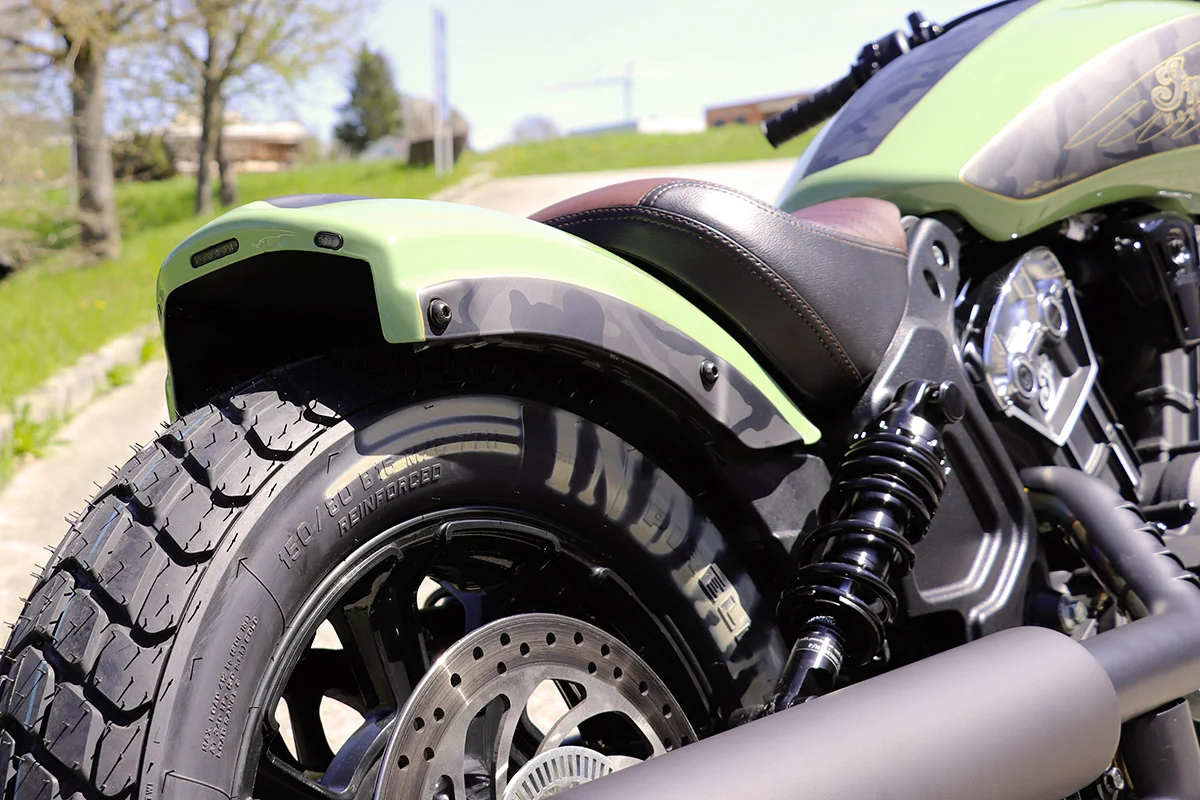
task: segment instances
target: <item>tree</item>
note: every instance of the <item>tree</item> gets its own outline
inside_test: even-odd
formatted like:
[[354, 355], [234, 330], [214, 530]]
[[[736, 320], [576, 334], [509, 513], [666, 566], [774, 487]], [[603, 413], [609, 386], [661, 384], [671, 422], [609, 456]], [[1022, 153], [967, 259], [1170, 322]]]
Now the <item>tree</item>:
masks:
[[288, 83], [299, 79], [346, 41], [346, 35], [364, 9], [364, 0], [172, 0], [173, 5], [164, 22], [164, 30], [184, 57], [185, 66], [190, 67], [199, 96], [201, 129], [199, 144], [195, 209], [201, 215], [212, 211], [212, 162], [221, 160], [222, 202], [236, 202], [233, 164], [221, 147], [224, 110], [231, 97], [250, 88], [258, 88], [258, 80], [281, 79]]
[[71, 130], [77, 179], [78, 218], [81, 244], [92, 256], [114, 257], [120, 254], [121, 242], [116, 203], [110, 143], [105, 125], [106, 109], [106, 69], [109, 52], [136, 32], [155, 6], [155, 0], [28, 0], [22, 3], [4, 4], [0, 17], [0, 41], [4, 48], [2, 59], [7, 70], [30, 73], [59, 67], [67, 72], [71, 102]]
[[400, 95], [396, 88], [390, 65], [382, 52], [371, 52], [364, 43], [360, 48], [350, 84], [350, 97], [347, 103], [339, 108], [341, 119], [334, 132], [336, 138], [346, 144], [353, 153], [360, 153], [371, 143], [382, 137], [403, 131], [403, 108]]
[[519, 120], [513, 128], [512, 137], [513, 141], [518, 144], [544, 141], [560, 137], [560, 133], [556, 124], [549, 118], [543, 115], [527, 115]]
[[0, 75], [0, 184], [0, 229], [0, 277], [35, 260], [46, 246], [61, 236], [70, 238], [78, 235], [74, 203], [63, 203], [54, 190], [70, 187], [69, 124], [61, 108], [54, 108], [50, 99], [54, 94], [46, 75]]

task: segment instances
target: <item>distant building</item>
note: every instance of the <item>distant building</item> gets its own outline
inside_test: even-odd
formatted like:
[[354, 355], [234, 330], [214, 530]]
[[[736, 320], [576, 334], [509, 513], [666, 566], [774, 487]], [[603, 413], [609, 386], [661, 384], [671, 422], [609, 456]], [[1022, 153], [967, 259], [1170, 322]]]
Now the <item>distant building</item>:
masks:
[[[303, 142], [309, 133], [301, 123], [294, 121], [263, 123], [249, 123], [232, 114], [226, 118], [224, 126], [224, 144], [230, 157], [242, 172], [270, 172], [288, 169], [293, 166], [301, 152]], [[199, 158], [200, 119], [189, 115], [181, 115], [165, 132], [166, 141], [174, 159], [176, 170], [182, 174], [196, 174]]]
[[704, 120], [692, 117], [684, 118], [670, 118], [651, 116], [638, 120], [638, 132], [645, 134], [700, 133], [705, 130], [706, 124]]
[[705, 128], [705, 123], [702, 119], [686, 118], [665, 118], [653, 116], [649, 116], [640, 119], [597, 126], [571, 131], [567, 136], [583, 136], [624, 132], [647, 134], [686, 133], [695, 133], [702, 132]]
[[705, 114], [707, 127], [712, 128], [736, 124], [757, 126], [765, 119], [784, 110], [799, 100], [809, 97], [810, 93], [799, 93], [783, 96], [746, 101], [738, 103], [707, 108]]
[[[360, 160], [396, 160], [422, 166], [434, 163], [433, 141], [436, 117], [436, 104], [428, 99], [404, 95], [402, 99], [404, 130], [402, 134], [382, 137], [369, 145], [360, 156]], [[467, 147], [470, 129], [470, 125], [457, 109], [451, 109], [450, 124], [454, 143], [453, 152], [455, 162]]]

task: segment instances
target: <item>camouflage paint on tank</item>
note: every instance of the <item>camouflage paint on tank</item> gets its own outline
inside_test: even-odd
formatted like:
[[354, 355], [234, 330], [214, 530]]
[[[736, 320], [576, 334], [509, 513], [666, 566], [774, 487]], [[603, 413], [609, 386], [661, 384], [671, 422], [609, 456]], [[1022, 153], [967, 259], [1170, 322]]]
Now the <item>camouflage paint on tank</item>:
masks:
[[[315, 245], [316, 234], [329, 231], [342, 237], [339, 254], [369, 263], [383, 335], [388, 342], [418, 344], [430, 340], [425, 304], [426, 288], [457, 283], [499, 295], [495, 308], [507, 305], [514, 315], [520, 307], [505, 287], [524, 286], [536, 310], [500, 324], [492, 311], [480, 317], [496, 332], [523, 333], [515, 322], [554, 329], [547, 304], [568, 302], [564, 287], [548, 294], [530, 282], [578, 288], [570, 302], [594, 302], [606, 314], [602, 331], [594, 320], [567, 330], [565, 316], [558, 312], [559, 328], [565, 333], [590, 336], [597, 347], [613, 342], [624, 353], [692, 395], [699, 380], [699, 362], [686, 369], [701, 353], [715, 361], [724, 373], [713, 390], [696, 396], [698, 402], [751, 446], [764, 447], [790, 440], [816, 442], [821, 434], [751, 354], [721, 326], [672, 289], [622, 258], [563, 232], [532, 221], [479, 208], [427, 201], [391, 199], [349, 199], [343, 196], [306, 196], [302, 202], [258, 201], [233, 210], [204, 226], [168, 255], [159, 273], [157, 296], [160, 324], [167, 295], [177, 288], [201, 276], [259, 254], [278, 251], [329, 252]], [[233, 238], [238, 241], [238, 251], [193, 268], [192, 257]], [[489, 298], [482, 294], [467, 307], [482, 315]], [[681, 348], [667, 355], [661, 347]], [[172, 372], [187, 365], [170, 364]]]
[[[617, 356], [660, 375], [687, 395], [749, 447], [766, 448], [797, 442], [797, 433], [756, 386], [734, 366], [678, 328], [633, 303], [562, 280], [499, 277], [483, 277], [425, 286], [419, 293], [422, 307], [428, 308], [435, 299], [447, 302], [452, 312], [451, 322], [441, 330], [425, 319], [427, 341], [477, 340], [482, 337], [522, 335], [577, 343]], [[710, 384], [702, 379], [700, 367], [706, 360], [714, 363], [718, 376]]]
[[[1142, 201], [1169, 210], [1200, 214], [1200, 138], [1180, 127], [1173, 115], [1170, 130], [1153, 138], [1155, 127], [1152, 91], [1188, 81], [1200, 68], [1195, 46], [1200, 6], [1187, 0], [1041, 0], [999, 26], [938, 79], [867, 154], [834, 163], [825, 156], [840, 147], [829, 135], [813, 143], [780, 201], [789, 210], [838, 197], [861, 194], [893, 200], [908, 214], [955, 211], [982, 233], [996, 240], [1020, 237], [1074, 213], [1115, 202]], [[903, 87], [905, 64], [927, 48], [953, 45], [952, 32], [943, 46], [938, 39], [887, 66], [867, 84], [880, 82], [873, 92], [887, 97], [889, 86]], [[861, 93], [829, 125], [831, 131], [870, 113], [858, 105]], [[1191, 113], [1185, 87], [1183, 112]]]
[[1008, 125], [967, 164], [961, 176], [966, 183], [1013, 199], [1038, 198], [1119, 165], [1200, 144], [1200, 13], [1164, 23], [1132, 37], [1090, 60], [1047, 92]]

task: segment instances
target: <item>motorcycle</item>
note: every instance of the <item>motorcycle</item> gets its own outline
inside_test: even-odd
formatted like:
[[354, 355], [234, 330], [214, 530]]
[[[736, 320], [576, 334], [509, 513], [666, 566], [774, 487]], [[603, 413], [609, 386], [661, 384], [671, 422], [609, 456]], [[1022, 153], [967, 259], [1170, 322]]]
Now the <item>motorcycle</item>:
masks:
[[[1200, 533], [1191, 529], [1200, 496], [1200, 271], [1195, 217], [1200, 213], [1200, 10], [1185, 0], [1003, 0], [940, 26], [922, 19], [865, 47], [847, 76], [763, 124], [774, 145], [828, 120], [797, 166], [777, 208], [713, 183], [668, 179], [627, 182], [567, 200], [526, 219], [437, 203], [310, 194], [250, 203], [202, 227], [166, 258], [157, 285], [173, 421], [99, 489], [40, 576], [0, 664], [0, 741], [7, 798], [344, 798], [390, 800], [693, 798], [1151, 799], [1200, 797], [1200, 756], [1192, 701], [1200, 687]], [[330, 707], [353, 721], [338, 735]]]

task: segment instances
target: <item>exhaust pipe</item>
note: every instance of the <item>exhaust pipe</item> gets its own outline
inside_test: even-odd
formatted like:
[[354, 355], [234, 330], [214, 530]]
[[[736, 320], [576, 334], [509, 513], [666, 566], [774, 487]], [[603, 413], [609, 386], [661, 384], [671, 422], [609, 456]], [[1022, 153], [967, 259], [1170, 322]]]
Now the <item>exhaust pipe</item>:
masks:
[[1137, 717], [1200, 688], [1200, 597], [1195, 576], [1181, 565], [1132, 505], [1106, 484], [1079, 471], [1063, 468], [1046, 467], [1023, 470], [1020, 476], [1029, 490], [1049, 497], [1034, 496], [1035, 502], [1066, 526], [1076, 549], [1124, 609], [1139, 620], [1085, 641], [1084, 645], [1106, 670], [1117, 692], [1123, 722]]
[[1124, 725], [1121, 748], [1126, 769], [1139, 796], [1151, 800], [1200, 800], [1200, 745], [1187, 701], [1174, 701], [1200, 688], [1200, 597], [1195, 578], [1168, 549], [1154, 527], [1147, 525], [1136, 509], [1109, 486], [1082, 473], [1062, 468], [1035, 468], [1020, 474], [1041, 514], [1058, 518], [1086, 563], [1135, 622], [1083, 642], [1114, 683]]
[[1089, 783], [1111, 763], [1120, 733], [1117, 699], [1109, 678], [1086, 650], [1068, 637], [1046, 629], [1027, 627], [1000, 632], [699, 742], [567, 792], [569, 800], [962, 800], [1058, 800]]
[[[1093, 782], [1112, 762], [1124, 723], [1177, 700], [1200, 687], [1200, 595], [1191, 576], [1147, 528], [1137, 511], [1107, 485], [1080, 472], [1060, 467], [1023, 471], [1022, 478], [1047, 510], [1060, 515], [1080, 552], [1125, 608], [1141, 619], [1080, 643], [1050, 630], [1030, 627], [1003, 631], [708, 739], [570, 791], [570, 800], [854, 800], [963, 800], [1058, 800]], [[1182, 740], [1191, 718], [1176, 707], [1125, 726], [1126, 743], [1135, 756], [1128, 766], [1153, 761], [1145, 751], [1157, 742]], [[1184, 798], [1192, 795], [1156, 784], [1155, 797]]]

